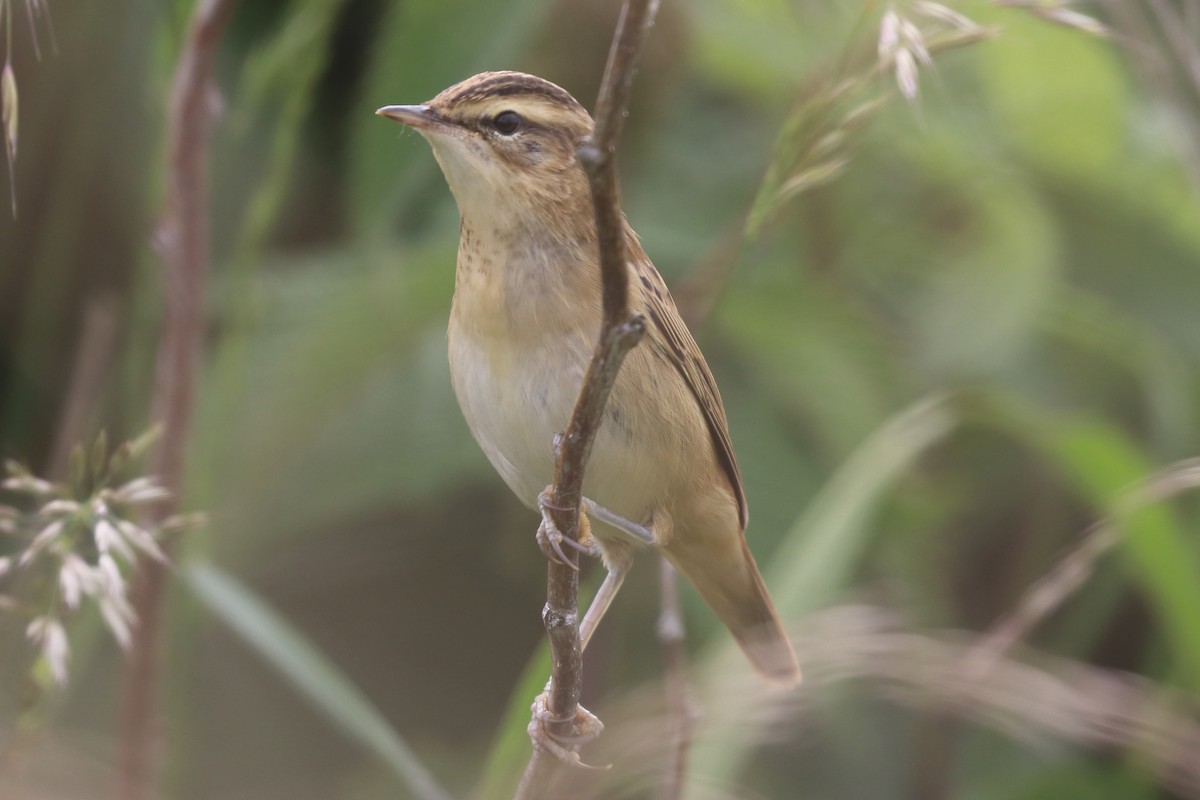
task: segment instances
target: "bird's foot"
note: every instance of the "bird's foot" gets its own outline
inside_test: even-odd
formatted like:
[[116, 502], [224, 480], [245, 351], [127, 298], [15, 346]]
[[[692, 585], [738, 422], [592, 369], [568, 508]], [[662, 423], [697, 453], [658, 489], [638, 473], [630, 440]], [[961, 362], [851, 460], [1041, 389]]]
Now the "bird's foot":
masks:
[[[603, 730], [603, 724], [597, 717], [582, 706], [577, 706], [574, 716], [569, 719], [555, 716], [549, 708], [548, 692], [543, 692], [535, 700], [531, 707], [531, 721], [527, 729], [528, 734], [535, 749], [550, 754], [569, 766], [598, 770], [607, 769], [611, 766], [598, 767], [587, 764], [582, 761], [578, 752], [579, 747], [597, 738]], [[556, 733], [553, 728], [569, 722], [569, 730], [565, 733]]]
[[536, 536], [539, 547], [547, 559], [569, 566], [573, 569], [579, 569], [566, 555], [563, 549], [564, 543], [584, 554], [595, 557], [599, 555], [598, 547], [592, 538], [588, 529], [584, 524], [584, 517], [580, 517], [580, 531], [582, 542], [567, 537], [559, 530], [552, 517], [550, 510], [565, 510], [561, 507], [550, 503], [551, 487], [548, 487], [538, 495], [538, 505], [542, 518]]

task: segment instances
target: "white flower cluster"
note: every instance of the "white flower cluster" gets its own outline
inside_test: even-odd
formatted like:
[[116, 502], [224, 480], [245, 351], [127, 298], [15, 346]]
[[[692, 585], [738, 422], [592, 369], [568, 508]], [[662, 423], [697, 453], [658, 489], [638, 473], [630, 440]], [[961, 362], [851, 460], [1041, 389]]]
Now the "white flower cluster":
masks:
[[877, 45], [880, 70], [893, 72], [899, 89], [907, 100], [914, 100], [919, 92], [919, 67], [933, 67], [932, 51], [937, 42], [931, 43], [930, 38], [949, 32], [969, 40], [979, 40], [989, 33], [984, 27], [957, 11], [941, 3], [921, 0], [912, 4], [912, 9], [925, 20], [926, 30], [890, 6], [882, 17]]
[[95, 604], [107, 628], [122, 647], [128, 647], [136, 618], [128, 597], [126, 574], [142, 556], [166, 563], [166, 557], [153, 532], [116, 512], [117, 508], [127, 515], [167, 497], [165, 489], [151, 478], [139, 477], [115, 488], [98, 488], [84, 500], [70, 499], [70, 488], [37, 478], [15, 463], [8, 463], [9, 478], [0, 483], [0, 488], [31, 500], [35, 510], [24, 514], [9, 506], [0, 506], [0, 533], [15, 538], [34, 532], [15, 556], [0, 557], [0, 581], [14, 579], [23, 573], [46, 575], [52, 588], [49, 597], [39, 598], [25, 634], [38, 649], [55, 684], [66, 684], [70, 651], [65, 619], [89, 601]]
[[893, 8], [889, 8], [881, 20], [877, 51], [881, 68], [893, 72], [900, 90], [906, 99], [914, 100], [919, 92], [918, 71], [919, 64], [930, 68], [933, 62], [920, 28], [914, 23], [901, 15]]

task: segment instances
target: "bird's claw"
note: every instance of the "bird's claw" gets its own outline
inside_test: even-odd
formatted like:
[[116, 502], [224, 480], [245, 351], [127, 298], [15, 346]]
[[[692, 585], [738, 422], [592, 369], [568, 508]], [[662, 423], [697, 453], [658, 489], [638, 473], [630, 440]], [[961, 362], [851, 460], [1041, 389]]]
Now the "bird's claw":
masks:
[[603, 724], [597, 717], [582, 706], [577, 706], [574, 716], [570, 721], [570, 731], [564, 734], [554, 732], [551, 725], [560, 725], [568, 721], [554, 715], [548, 706], [548, 694], [544, 692], [537, 697], [531, 707], [531, 719], [527, 731], [534, 748], [552, 755], [569, 766], [592, 770], [608, 770], [611, 765], [601, 767], [585, 764], [576, 749], [598, 737], [603, 730]]
[[578, 566], [569, 559], [561, 546], [565, 544], [586, 555], [598, 556], [598, 548], [594, 543], [584, 544], [567, 537], [558, 529], [551, 516], [550, 510], [565, 510], [565, 508], [550, 502], [550, 486], [538, 495], [538, 505], [542, 518], [536, 536], [539, 547], [547, 559], [569, 567], [578, 571]]
[[568, 558], [562, 548], [562, 543], [569, 541], [558, 529], [547, 514], [543, 512], [543, 519], [537, 530], [536, 536], [539, 548], [548, 560], [567, 566], [577, 571], [579, 567]]

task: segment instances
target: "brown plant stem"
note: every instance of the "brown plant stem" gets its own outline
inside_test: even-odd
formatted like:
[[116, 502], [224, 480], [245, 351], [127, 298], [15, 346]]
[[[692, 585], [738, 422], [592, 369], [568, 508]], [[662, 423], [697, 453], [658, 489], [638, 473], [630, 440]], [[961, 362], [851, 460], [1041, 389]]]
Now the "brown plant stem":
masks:
[[[558, 441], [554, 481], [548, 498], [552, 519], [563, 536], [578, 541], [580, 503], [585, 470], [602, 414], [623, 359], [645, 333], [645, 320], [629, 311], [624, 222], [619, 201], [614, 161], [617, 143], [631, 88], [634, 65], [657, 7], [657, 0], [627, 0], [622, 10], [597, 101], [594, 131], [580, 143], [576, 154], [589, 180], [595, 215], [603, 294], [603, 321], [596, 349], [586, 372], [568, 425]], [[548, 708], [554, 719], [550, 733], [568, 737], [577, 712], [582, 686], [582, 657], [579, 630], [577, 552], [568, 547], [568, 563], [548, 562], [547, 602], [542, 614], [552, 651], [552, 673], [548, 691]], [[536, 742], [515, 797], [522, 800], [543, 796], [555, 765], [554, 757], [541, 749]]]
[[[164, 210], [157, 238], [164, 265], [164, 316], [155, 374], [152, 417], [164, 430], [154, 457], [154, 471], [172, 496], [154, 511], [159, 522], [177, 511], [183, 486], [186, 447], [203, 344], [206, 276], [209, 261], [207, 161], [212, 119], [211, 80], [218, 45], [237, 0], [198, 0], [179, 57], [170, 93], [166, 131], [168, 160]], [[165, 566], [149, 560], [141, 562], [133, 587], [133, 606], [138, 622], [125, 666], [119, 712], [119, 796], [125, 800], [142, 800], [153, 795], [154, 765], [152, 750], [157, 712], [158, 668], [162, 612], [168, 575]]]
[[672, 738], [660, 797], [664, 800], [679, 800], [683, 799], [695, 717], [688, 680], [685, 641], [685, 631], [681, 607], [677, 572], [665, 557], [660, 557], [661, 612], [658, 623], [658, 633], [663, 649], [665, 668], [665, 696]]

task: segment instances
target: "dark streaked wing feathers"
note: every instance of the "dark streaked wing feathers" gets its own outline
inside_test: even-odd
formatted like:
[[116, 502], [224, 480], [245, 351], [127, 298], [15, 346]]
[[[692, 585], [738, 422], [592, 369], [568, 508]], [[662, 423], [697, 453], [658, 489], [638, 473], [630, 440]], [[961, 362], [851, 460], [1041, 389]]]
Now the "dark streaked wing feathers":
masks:
[[704, 414], [717, 457], [726, 475], [738, 505], [740, 523], [743, 531], [748, 523], [748, 508], [740, 472], [736, 460], [723, 406], [715, 380], [691, 334], [682, 320], [663, 280], [648, 258], [633, 232], [626, 226], [627, 258], [642, 288], [650, 325], [645, 346], [653, 347], [670, 362], [684, 379]]

